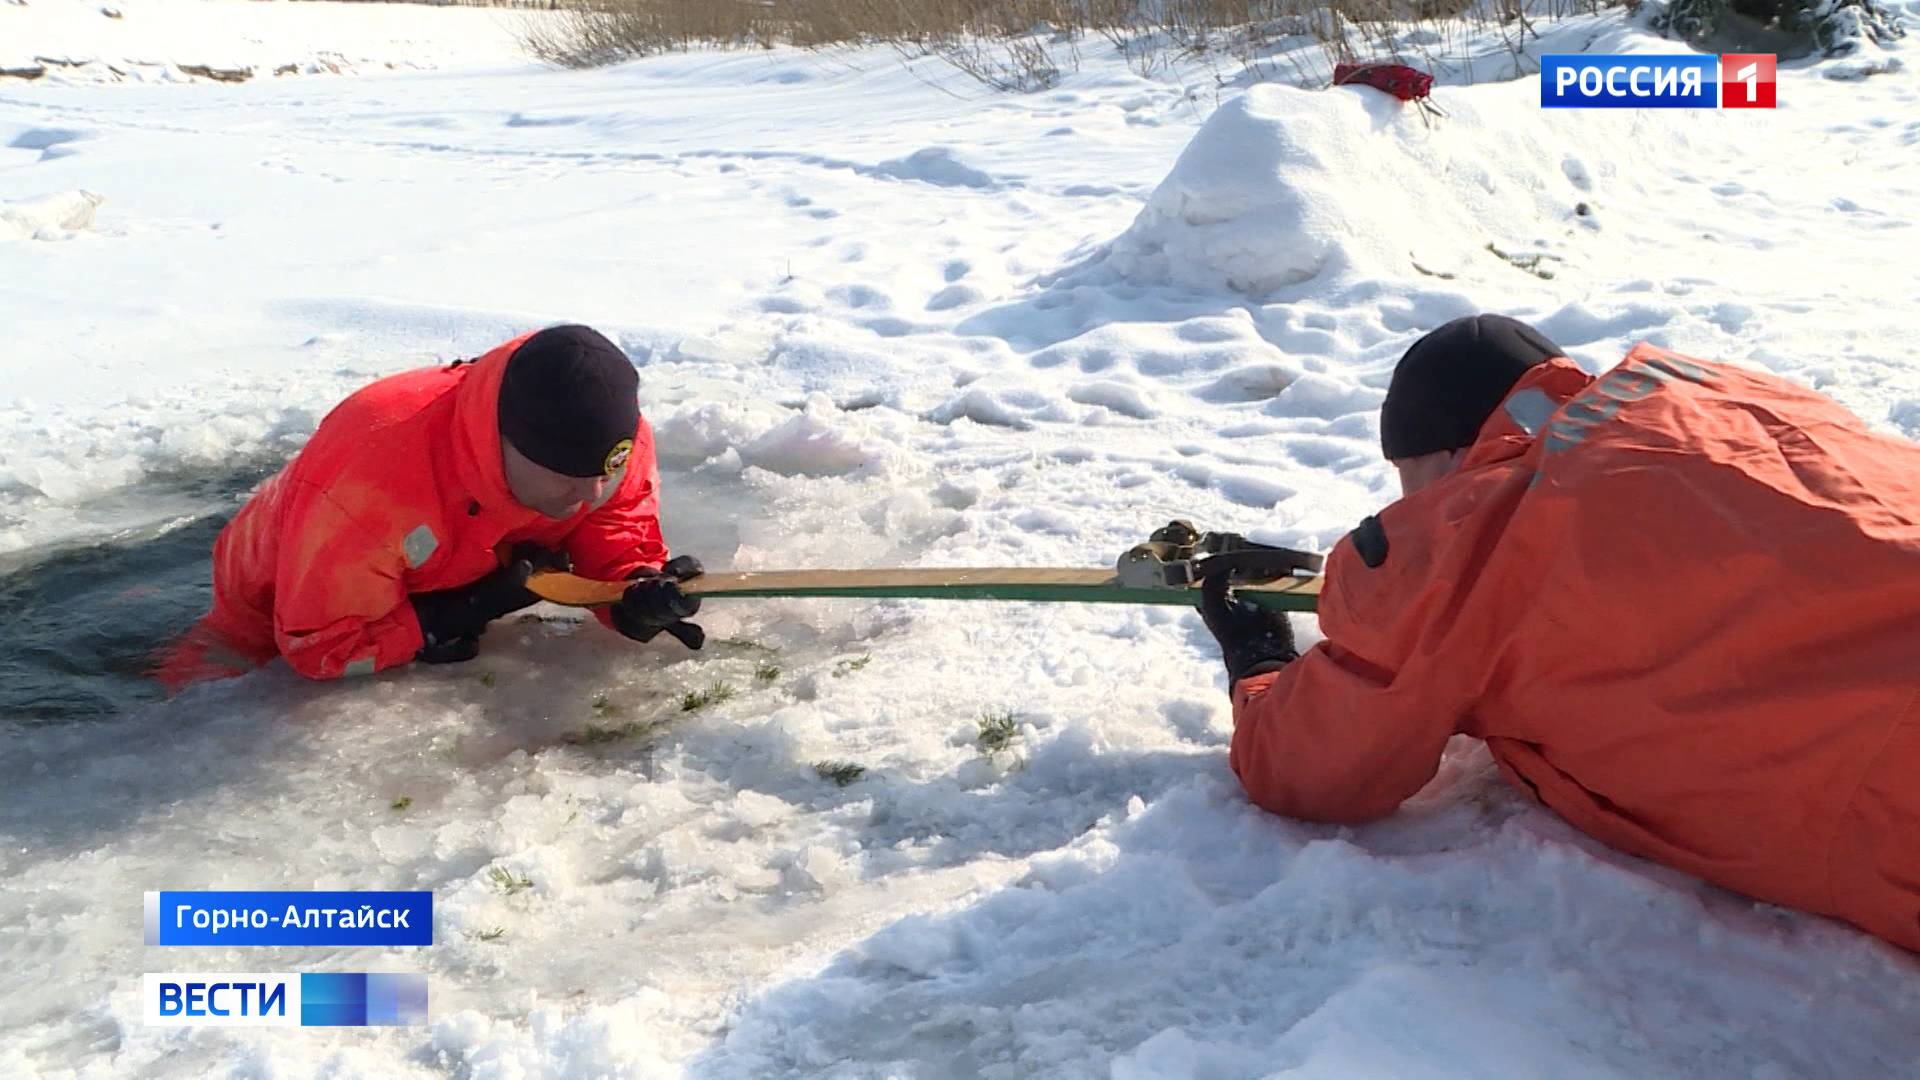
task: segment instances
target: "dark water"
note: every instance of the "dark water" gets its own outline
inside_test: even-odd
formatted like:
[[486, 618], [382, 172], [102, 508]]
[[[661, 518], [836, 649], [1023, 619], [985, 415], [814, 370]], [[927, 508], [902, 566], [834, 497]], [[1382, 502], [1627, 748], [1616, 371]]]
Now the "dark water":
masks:
[[271, 474], [278, 464], [246, 466], [216, 473], [155, 477], [137, 496], [145, 502], [201, 507], [198, 512], [168, 514], [165, 522], [129, 527], [110, 539], [32, 552], [0, 576], [0, 711], [0, 722], [49, 722], [113, 715], [162, 696], [159, 687], [145, 676], [157, 656], [207, 609], [211, 596], [211, 546], [220, 529], [238, 508], [238, 497]]
[[[141, 490], [140, 499], [176, 509], [163, 517], [171, 523], [128, 528], [111, 540], [31, 552], [0, 569], [0, 724], [63, 722], [116, 715], [165, 696], [146, 674], [160, 655], [207, 609], [211, 601], [211, 549], [219, 531], [239, 508], [240, 497], [278, 469], [275, 461], [213, 473], [152, 478]], [[663, 476], [668, 535], [677, 550], [697, 552], [714, 568], [725, 564], [739, 538], [733, 520], [746, 506], [740, 494], [687, 476]], [[180, 505], [199, 508], [181, 515]]]

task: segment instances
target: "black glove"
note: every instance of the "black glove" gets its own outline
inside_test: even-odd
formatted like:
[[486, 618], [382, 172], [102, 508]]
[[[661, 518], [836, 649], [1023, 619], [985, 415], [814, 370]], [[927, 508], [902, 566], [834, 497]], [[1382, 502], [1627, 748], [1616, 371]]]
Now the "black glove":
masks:
[[507, 565], [468, 585], [410, 596], [425, 640], [415, 658], [432, 663], [459, 662], [473, 659], [478, 653], [478, 639], [492, 620], [536, 603], [540, 598], [525, 587], [526, 580], [537, 569], [566, 569], [569, 564], [565, 555], [526, 542], [515, 546]]
[[453, 663], [469, 661], [476, 658], [479, 653], [479, 640], [477, 636], [470, 637], [458, 637], [423, 645], [416, 655], [417, 660], [427, 663]]
[[1298, 657], [1289, 621], [1285, 613], [1264, 609], [1244, 600], [1228, 597], [1228, 573], [1219, 573], [1207, 577], [1202, 586], [1201, 613], [1208, 628], [1219, 642], [1229, 681], [1229, 690], [1243, 678], [1275, 670]]
[[643, 568], [630, 576], [635, 583], [627, 588], [621, 600], [611, 608], [611, 620], [615, 628], [626, 637], [641, 643], [649, 642], [663, 630], [691, 650], [698, 650], [704, 645], [704, 630], [685, 619], [699, 612], [700, 598], [683, 592], [679, 583], [703, 574], [703, 567], [693, 556], [680, 556], [671, 560], [658, 570]]

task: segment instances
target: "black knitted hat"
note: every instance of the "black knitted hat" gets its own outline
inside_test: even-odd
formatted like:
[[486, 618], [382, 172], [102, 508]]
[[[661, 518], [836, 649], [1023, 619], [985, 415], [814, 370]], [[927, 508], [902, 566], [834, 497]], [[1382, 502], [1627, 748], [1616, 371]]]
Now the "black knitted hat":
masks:
[[1514, 319], [1498, 315], [1477, 315], [1451, 320], [1422, 337], [1408, 349], [1396, 366], [1381, 412], [1382, 451], [1390, 461], [1466, 447], [1471, 444], [1486, 421], [1528, 369], [1565, 353], [1537, 330]]
[[585, 326], [567, 325], [545, 329], [528, 338], [508, 359], [499, 392], [499, 424], [502, 437], [534, 463], [571, 477], [611, 475], [623, 461], [634, 437], [639, 416], [636, 369], [619, 348], [601, 334]]

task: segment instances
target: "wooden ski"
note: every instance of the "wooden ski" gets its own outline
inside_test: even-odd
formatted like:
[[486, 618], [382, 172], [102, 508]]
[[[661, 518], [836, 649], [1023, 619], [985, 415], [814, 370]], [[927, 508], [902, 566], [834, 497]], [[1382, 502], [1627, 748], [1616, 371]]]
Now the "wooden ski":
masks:
[[[1114, 570], [1094, 568], [912, 568], [908, 569], [838, 569], [710, 572], [682, 582], [686, 593], [711, 599], [787, 597], [895, 598], [1110, 603], [1198, 606], [1198, 585], [1146, 585], [1123, 582]], [[527, 588], [546, 600], [570, 606], [592, 607], [616, 602], [630, 582], [600, 581], [547, 570], [530, 576]], [[1235, 595], [1275, 610], [1309, 612], [1315, 610], [1321, 582], [1320, 576], [1292, 576], [1262, 583], [1235, 585]]]

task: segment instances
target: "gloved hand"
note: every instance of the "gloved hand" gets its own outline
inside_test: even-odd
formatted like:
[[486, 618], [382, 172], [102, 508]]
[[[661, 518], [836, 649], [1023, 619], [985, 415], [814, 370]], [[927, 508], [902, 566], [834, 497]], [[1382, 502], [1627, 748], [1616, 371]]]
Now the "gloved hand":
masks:
[[1227, 573], [1208, 576], [1203, 583], [1200, 609], [1205, 623], [1220, 644], [1229, 682], [1229, 690], [1243, 678], [1276, 670], [1298, 657], [1289, 621], [1285, 613], [1267, 610], [1244, 600], [1229, 597]]
[[427, 663], [453, 663], [469, 661], [476, 658], [479, 653], [479, 640], [477, 635], [468, 637], [457, 637], [441, 641], [435, 641], [424, 644], [416, 654], [415, 659]]
[[525, 587], [526, 580], [537, 569], [568, 570], [570, 562], [564, 553], [552, 551], [531, 543], [516, 544], [506, 565], [468, 585], [410, 596], [425, 640], [415, 658], [430, 663], [460, 662], [473, 659], [478, 653], [478, 639], [492, 620], [536, 603], [540, 598]]
[[698, 560], [691, 556], [680, 556], [669, 561], [659, 569], [643, 568], [630, 576], [635, 583], [627, 588], [621, 600], [611, 608], [611, 620], [615, 628], [626, 637], [642, 643], [649, 642], [663, 630], [693, 651], [704, 645], [704, 630], [685, 619], [699, 611], [700, 598], [683, 592], [679, 584], [705, 572]]

